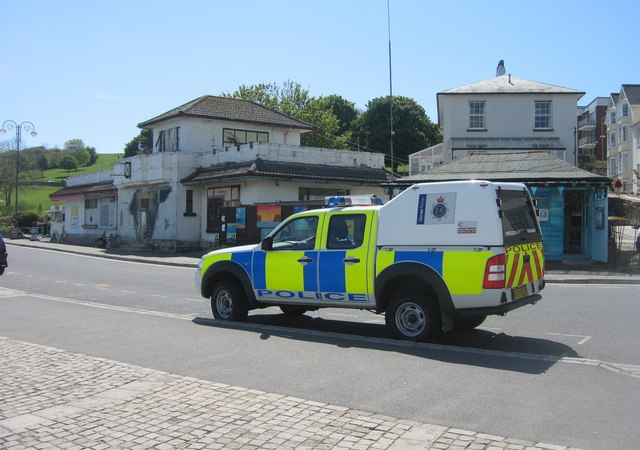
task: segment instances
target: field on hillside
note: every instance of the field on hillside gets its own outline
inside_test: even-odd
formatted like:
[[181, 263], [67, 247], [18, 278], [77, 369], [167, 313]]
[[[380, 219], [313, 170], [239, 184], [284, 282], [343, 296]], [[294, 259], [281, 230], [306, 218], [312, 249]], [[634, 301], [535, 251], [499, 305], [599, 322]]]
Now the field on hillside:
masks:
[[[57, 168], [53, 169], [45, 170], [43, 174], [38, 171], [33, 172], [31, 177], [32, 181], [39, 182], [54, 181], [58, 182], [63, 181], [68, 177], [106, 170], [112, 167], [115, 162], [123, 157], [123, 154], [99, 154], [96, 164], [86, 167], [79, 167], [77, 170], [68, 172], [66, 170]], [[56, 204], [48, 199], [50, 194], [62, 188], [59, 186], [20, 186], [19, 195], [19, 213], [34, 213], [43, 214], [50, 209], [51, 205]], [[3, 201], [0, 199], [0, 216], [13, 216], [15, 213], [15, 205], [5, 206]]]

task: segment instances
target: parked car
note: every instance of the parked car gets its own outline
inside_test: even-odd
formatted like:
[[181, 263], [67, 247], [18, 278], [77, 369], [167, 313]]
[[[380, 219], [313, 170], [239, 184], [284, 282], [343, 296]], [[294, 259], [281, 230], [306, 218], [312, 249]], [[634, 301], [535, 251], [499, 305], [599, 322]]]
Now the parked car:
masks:
[[6, 267], [8, 267], [7, 258], [6, 245], [1, 234], [0, 235], [0, 274], [1, 276], [4, 272]]

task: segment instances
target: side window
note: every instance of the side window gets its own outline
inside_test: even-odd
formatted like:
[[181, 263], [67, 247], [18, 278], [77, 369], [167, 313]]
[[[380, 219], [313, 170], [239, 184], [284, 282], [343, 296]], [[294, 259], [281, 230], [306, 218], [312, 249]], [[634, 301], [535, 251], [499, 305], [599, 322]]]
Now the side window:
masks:
[[342, 214], [335, 215], [330, 219], [328, 232], [327, 249], [348, 249], [360, 247], [364, 240], [364, 234], [366, 222], [366, 216], [363, 214]]
[[273, 250], [310, 250], [315, 248], [315, 241], [317, 230], [318, 220], [318, 216], [308, 216], [293, 220], [286, 224], [283, 228], [279, 229], [273, 237]]

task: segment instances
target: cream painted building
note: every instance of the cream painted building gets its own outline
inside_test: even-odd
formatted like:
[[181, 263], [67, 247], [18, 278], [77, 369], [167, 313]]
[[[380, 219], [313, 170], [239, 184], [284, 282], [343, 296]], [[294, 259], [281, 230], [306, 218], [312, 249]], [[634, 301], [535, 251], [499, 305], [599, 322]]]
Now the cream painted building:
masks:
[[66, 187], [52, 194], [51, 200], [63, 202], [53, 214], [52, 231], [61, 234], [63, 230], [73, 241], [89, 243], [102, 235], [117, 235], [120, 242], [154, 248], [181, 250], [257, 239], [295, 209], [316, 204], [326, 196], [340, 193], [384, 195], [380, 183], [393, 179], [385, 169], [383, 154], [299, 146], [301, 133], [312, 131], [314, 126], [247, 101], [220, 97], [204, 96], [140, 124], [139, 128], [150, 129], [153, 137], [150, 152], [120, 160], [108, 171], [68, 179]]
[[638, 175], [640, 171], [640, 84], [623, 84], [619, 92], [611, 94], [606, 114], [607, 134], [607, 173], [614, 181], [614, 187], [620, 192], [638, 194], [640, 181]]

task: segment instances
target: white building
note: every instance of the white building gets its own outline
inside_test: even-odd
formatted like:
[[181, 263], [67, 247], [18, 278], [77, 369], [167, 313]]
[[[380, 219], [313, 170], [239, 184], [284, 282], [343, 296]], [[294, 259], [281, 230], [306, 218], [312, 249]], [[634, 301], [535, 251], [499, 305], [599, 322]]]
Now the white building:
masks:
[[[438, 121], [443, 137], [442, 148], [442, 162], [446, 162], [477, 151], [544, 150], [559, 158], [576, 165], [577, 161], [576, 113], [578, 100], [585, 94], [581, 91], [519, 78], [505, 73], [504, 64], [500, 61], [495, 77], [475, 83], [437, 93]], [[414, 173], [410, 166], [410, 173]]]
[[614, 179], [614, 185], [618, 191], [636, 194], [639, 192], [639, 183], [638, 172], [640, 172], [640, 84], [623, 84], [619, 93], [612, 93], [610, 97], [606, 115], [607, 133], [607, 162], [608, 176]]
[[142, 123], [138, 127], [151, 130], [153, 138], [152, 153], [122, 159], [110, 171], [68, 178], [66, 187], [52, 194], [50, 199], [64, 202], [64, 214], [53, 214], [52, 231], [65, 232], [73, 241], [89, 242], [104, 234], [117, 234], [120, 242], [170, 250], [198, 248], [210, 244], [255, 241], [296, 208], [307, 207], [329, 195], [340, 193], [384, 195], [379, 184], [392, 178], [384, 168], [384, 154], [299, 146], [301, 133], [313, 130], [314, 126], [247, 101], [220, 97], [204, 96]]

